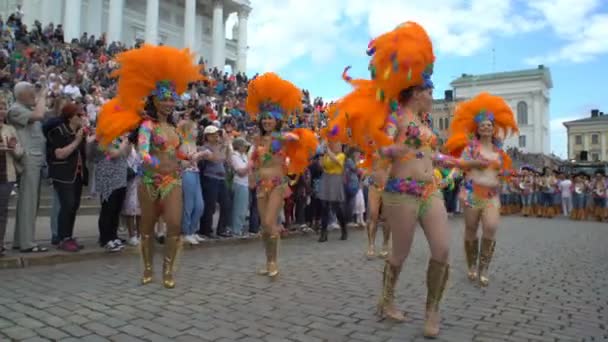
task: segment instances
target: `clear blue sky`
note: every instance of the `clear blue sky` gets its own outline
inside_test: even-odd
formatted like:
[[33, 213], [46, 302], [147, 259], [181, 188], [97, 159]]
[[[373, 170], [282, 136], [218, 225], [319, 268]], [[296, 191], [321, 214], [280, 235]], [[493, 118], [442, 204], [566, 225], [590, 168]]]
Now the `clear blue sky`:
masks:
[[543, 64], [551, 69], [554, 86], [551, 92], [551, 131], [552, 151], [564, 157], [566, 150], [565, 130], [560, 122], [586, 116], [592, 107], [608, 112], [607, 84], [608, 78], [608, 0], [428, 0], [424, 1], [380, 0], [371, 1], [365, 0], [252, 0], [253, 9], [248, 22], [249, 57], [248, 66], [250, 73], [274, 71], [317, 96], [332, 100], [343, 96], [350, 89], [340, 78], [344, 66], [352, 65], [352, 77], [368, 77], [366, 47], [370, 39], [404, 21], [411, 20], [419, 22], [427, 29], [433, 40], [437, 58], [434, 77], [436, 97], [440, 98], [453, 79], [463, 73], [476, 74], [530, 68]]

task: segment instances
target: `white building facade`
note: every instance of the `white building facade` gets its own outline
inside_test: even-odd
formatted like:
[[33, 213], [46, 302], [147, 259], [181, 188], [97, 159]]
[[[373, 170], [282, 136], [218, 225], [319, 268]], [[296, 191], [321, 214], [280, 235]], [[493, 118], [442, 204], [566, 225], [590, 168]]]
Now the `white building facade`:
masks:
[[[0, 9], [4, 17], [14, 11], [19, 3], [24, 13], [23, 22], [30, 28], [37, 19], [45, 26], [50, 22], [64, 25], [64, 38], [68, 42], [85, 32], [98, 38], [104, 32], [108, 42], [119, 41], [130, 47], [139, 39], [152, 44], [163, 44], [178, 47], [188, 47], [196, 54], [206, 59], [209, 67], [216, 67], [222, 71], [226, 65], [230, 65], [233, 71], [245, 72], [247, 67], [247, 32], [248, 18], [251, 8], [249, 0], [5, 0], [6, 4]], [[226, 21], [233, 12], [238, 15], [238, 24], [232, 29], [233, 35], [232, 39], [226, 39]]]
[[549, 69], [541, 65], [534, 69], [480, 75], [463, 75], [451, 83], [454, 91], [454, 96], [457, 100], [468, 99], [482, 92], [486, 92], [503, 97], [509, 104], [515, 115], [520, 131], [519, 136], [511, 137], [505, 141], [505, 147], [515, 147], [526, 153], [541, 153], [547, 155], [551, 153], [550, 130], [550, 114], [549, 110], [550, 96], [550, 91], [553, 85]]

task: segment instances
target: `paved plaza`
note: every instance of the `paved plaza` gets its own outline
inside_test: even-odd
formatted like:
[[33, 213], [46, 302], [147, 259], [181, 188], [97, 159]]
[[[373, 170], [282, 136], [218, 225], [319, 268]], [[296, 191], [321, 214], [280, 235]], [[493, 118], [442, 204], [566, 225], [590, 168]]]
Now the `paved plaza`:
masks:
[[[141, 266], [134, 254], [56, 265], [0, 270], [0, 340], [7, 341], [260, 341], [303, 342], [326, 341], [421, 341], [425, 295], [424, 283], [428, 249], [422, 231], [418, 230], [411, 255], [404, 268], [397, 292], [397, 304], [409, 313], [410, 321], [402, 324], [380, 321], [373, 315], [380, 288], [382, 260], [365, 260], [365, 232], [356, 229], [347, 241], [339, 241], [337, 233], [332, 234], [328, 243], [318, 244], [313, 234], [283, 241], [279, 262], [282, 273], [276, 282], [254, 274], [264, 260], [260, 241], [183, 250], [179, 263], [176, 289], [162, 289], [159, 280], [161, 256], [156, 257], [157, 282], [147, 286], [137, 285]], [[608, 341], [608, 225], [597, 223], [575, 223], [565, 220], [545, 220], [510, 217], [504, 219], [499, 235], [490, 288], [478, 289], [466, 280], [461, 238], [462, 219], [452, 219], [452, 277], [442, 307], [443, 319], [441, 341]]]

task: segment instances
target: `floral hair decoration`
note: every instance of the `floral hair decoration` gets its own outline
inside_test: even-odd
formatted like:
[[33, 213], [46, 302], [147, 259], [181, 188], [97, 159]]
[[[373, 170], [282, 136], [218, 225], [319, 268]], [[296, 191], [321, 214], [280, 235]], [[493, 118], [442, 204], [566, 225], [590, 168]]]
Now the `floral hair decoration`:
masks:
[[482, 109], [475, 117], [474, 121], [478, 124], [482, 123], [484, 121], [490, 121], [490, 122], [494, 123], [495, 118], [493, 113], [491, 112], [489, 112], [484, 109]]
[[154, 96], [159, 100], [163, 101], [168, 100], [172, 100], [176, 101], [179, 100], [179, 95], [177, 94], [175, 84], [171, 81], [167, 80], [163, 80], [156, 83], [156, 86], [152, 94]]

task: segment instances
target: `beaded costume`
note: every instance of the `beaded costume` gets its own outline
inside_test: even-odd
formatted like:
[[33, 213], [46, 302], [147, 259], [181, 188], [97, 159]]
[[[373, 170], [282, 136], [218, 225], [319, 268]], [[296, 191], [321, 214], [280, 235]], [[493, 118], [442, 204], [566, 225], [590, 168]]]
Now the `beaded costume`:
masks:
[[[180, 160], [195, 161], [180, 151], [181, 139], [174, 126], [170, 124], [169, 116], [173, 114], [174, 101], [178, 99], [180, 94], [186, 91], [189, 83], [203, 79], [200, 65], [194, 64], [192, 54], [187, 50], [179, 50], [172, 47], [147, 45], [119, 54], [116, 59], [119, 67], [112, 75], [118, 78], [118, 90], [116, 98], [103, 105], [98, 121], [97, 136], [101, 144], [107, 144], [116, 137], [138, 128], [137, 135], [137, 150], [143, 162], [142, 168], [143, 173], [138, 193], [142, 210], [141, 231], [141, 252], [144, 265], [142, 284], [149, 284], [153, 278], [153, 249], [154, 243], [153, 232], [158, 219], [162, 217], [167, 226], [167, 234], [163, 267], [163, 285], [167, 288], [174, 288], [173, 270], [178, 251], [181, 245], [180, 237], [182, 212], [181, 177]], [[169, 108], [171, 112], [160, 114], [161, 108]]]
[[[465, 163], [469, 161], [480, 161], [486, 164], [486, 168], [496, 170], [498, 178], [507, 178], [513, 175], [511, 159], [502, 148], [502, 141], [511, 134], [517, 133], [518, 129], [513, 113], [506, 101], [500, 97], [485, 93], [481, 93], [472, 99], [459, 104], [450, 126], [450, 135], [445, 145], [446, 149], [454, 156], [461, 156]], [[500, 181], [494, 186], [479, 185], [464, 168], [465, 180], [460, 195], [466, 206], [465, 211], [474, 210], [479, 213], [478, 217], [497, 217], [500, 213]], [[476, 235], [479, 220], [475, 222], [466, 222], [467, 227], [475, 224], [475, 239], [471, 240], [464, 239], [464, 246], [468, 269], [468, 276], [471, 281], [479, 281], [480, 285], [487, 286], [489, 281], [487, 273], [495, 248], [496, 241], [482, 235], [481, 244]], [[498, 156], [498, 160], [490, 161], [485, 159], [481, 153], [481, 145], [478, 134], [478, 127], [484, 122], [491, 122], [494, 130], [492, 138], [493, 150]]]
[[[255, 139], [250, 165], [255, 177], [259, 211], [262, 223], [262, 233], [266, 254], [266, 267], [258, 273], [275, 278], [279, 273], [277, 264], [279, 236], [280, 229], [277, 224], [279, 212], [273, 212], [269, 207], [279, 208], [288, 187], [288, 180], [287, 175], [300, 175], [305, 171], [316, 151], [318, 143], [314, 132], [304, 128], [297, 128], [290, 131], [281, 131], [277, 129], [273, 132], [268, 132]], [[246, 103], [246, 111], [254, 121], [258, 120], [275, 119], [278, 127], [280, 122], [289, 122], [292, 117], [302, 110], [302, 93], [297, 87], [273, 73], [265, 73], [251, 80], [248, 86], [248, 95]]]

